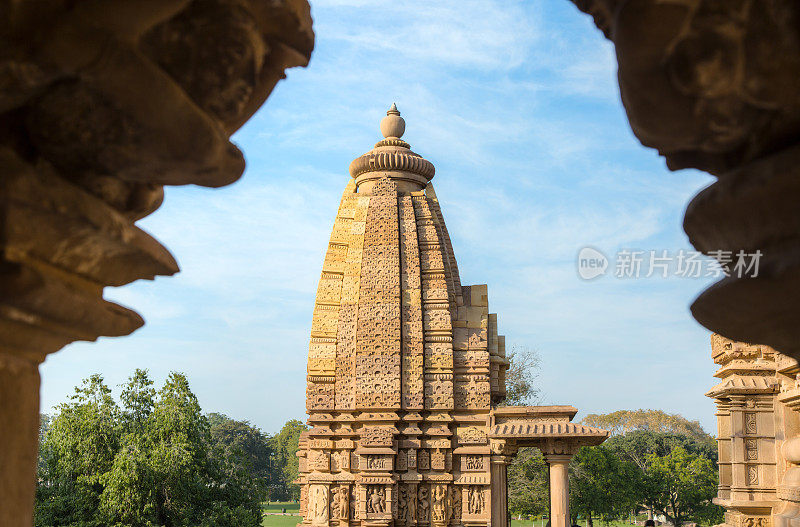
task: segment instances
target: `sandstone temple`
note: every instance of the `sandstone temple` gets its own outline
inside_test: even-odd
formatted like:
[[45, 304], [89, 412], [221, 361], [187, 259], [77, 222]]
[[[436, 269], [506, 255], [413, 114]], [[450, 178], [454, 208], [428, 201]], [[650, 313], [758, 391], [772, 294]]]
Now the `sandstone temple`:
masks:
[[521, 445], [541, 448], [550, 467], [552, 527], [569, 526], [567, 465], [578, 447], [602, 443], [609, 433], [570, 422], [577, 410], [570, 406], [520, 407], [498, 406], [505, 398], [505, 373], [508, 367], [503, 336], [498, 335], [497, 316], [489, 312], [486, 285], [462, 285], [447, 228], [432, 183], [434, 164], [413, 152], [402, 138], [406, 124], [393, 104], [380, 126], [384, 139], [350, 164], [351, 177], [344, 190], [325, 257], [314, 308], [308, 359], [307, 406], [311, 428], [301, 439], [299, 455], [303, 526], [507, 526], [507, 465]]
[[712, 337], [712, 359], [721, 367], [715, 375], [721, 381], [706, 394], [715, 400], [717, 407], [719, 458], [719, 488], [716, 503], [726, 508], [725, 523], [716, 527], [788, 527], [800, 524], [800, 412], [800, 366], [797, 360], [776, 351], [768, 346], [737, 342], [714, 333]]

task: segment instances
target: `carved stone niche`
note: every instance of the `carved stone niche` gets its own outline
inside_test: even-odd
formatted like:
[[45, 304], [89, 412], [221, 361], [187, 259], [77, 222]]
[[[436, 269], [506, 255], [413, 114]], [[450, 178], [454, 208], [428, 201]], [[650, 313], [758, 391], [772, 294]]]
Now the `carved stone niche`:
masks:
[[0, 525], [31, 525], [38, 430], [38, 362], [72, 341], [129, 334], [144, 323], [139, 314], [103, 299], [103, 288], [176, 273], [179, 267], [168, 251], [134, 223], [160, 207], [164, 185], [224, 186], [239, 178], [245, 166], [242, 154], [228, 139], [262, 104], [287, 67], [306, 65], [314, 44], [309, 7], [305, 0], [166, 0], [155, 2], [109, 2], [100, 0], [19, 2], [0, 0], [0, 202], [0, 445], [0, 465], [5, 475], [0, 480]]
[[[620, 92], [633, 132], [645, 146], [656, 148], [671, 170], [696, 167], [717, 177], [718, 181], [696, 195], [687, 208], [684, 227], [695, 248], [716, 258], [731, 274], [705, 291], [692, 304], [692, 314], [703, 326], [738, 341], [765, 343], [797, 359], [800, 355], [800, 210], [796, 205], [800, 200], [800, 94], [795, 85], [800, 72], [800, 5], [795, 0], [743, 1], [693, 0], [572, 0], [580, 9], [588, 13], [616, 47]], [[758, 276], [738, 276], [733, 270], [739, 251], [749, 255], [760, 251]]]

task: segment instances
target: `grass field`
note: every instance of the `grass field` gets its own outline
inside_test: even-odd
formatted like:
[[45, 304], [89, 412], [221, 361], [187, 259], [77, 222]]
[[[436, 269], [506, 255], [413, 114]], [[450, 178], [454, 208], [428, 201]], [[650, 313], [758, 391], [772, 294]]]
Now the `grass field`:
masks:
[[[294, 527], [303, 520], [299, 515], [265, 514], [262, 521], [262, 527]], [[264, 505], [263, 509], [265, 513], [281, 513], [285, 507], [287, 513], [292, 513], [297, 514], [299, 511], [299, 503], [291, 502], [272, 502]]]
[[[542, 527], [542, 521], [540, 520], [532, 521], [534, 520], [520, 520], [512, 519], [511, 522], [510, 527]], [[633, 527], [628, 521], [613, 521], [606, 524], [600, 520], [596, 519], [594, 521], [594, 527]], [[582, 527], [586, 527], [587, 524], [585, 520], [580, 520], [576, 523]], [[547, 522], [545, 519], [544, 526]]]
[[303, 520], [300, 516], [278, 515], [264, 515], [262, 522], [262, 527], [294, 527]]
[[272, 502], [268, 504], [264, 504], [263, 508], [264, 512], [278, 513], [282, 512], [282, 509], [285, 508], [287, 513], [299, 513], [299, 503], [293, 502]]
[[[263, 517], [262, 527], [295, 527], [303, 519], [299, 516], [291, 515], [268, 514]], [[300, 504], [292, 502], [273, 502], [268, 505], [264, 504], [264, 511], [270, 513], [280, 513], [284, 507], [287, 513], [298, 513]], [[510, 527], [542, 527], [542, 520], [520, 520], [512, 519]], [[598, 520], [594, 520], [595, 527], [631, 527], [631, 524], [626, 521], [616, 521], [605, 524]], [[587, 526], [585, 520], [581, 520], [577, 523], [583, 527]]]

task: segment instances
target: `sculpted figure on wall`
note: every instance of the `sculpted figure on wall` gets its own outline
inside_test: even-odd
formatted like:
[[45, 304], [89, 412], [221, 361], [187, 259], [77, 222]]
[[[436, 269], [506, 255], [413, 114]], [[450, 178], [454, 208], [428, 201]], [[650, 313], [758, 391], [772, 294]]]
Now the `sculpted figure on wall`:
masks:
[[401, 525], [407, 525], [409, 521], [408, 492], [407, 487], [401, 483], [398, 487], [398, 520]]
[[423, 449], [418, 452], [417, 460], [418, 462], [418, 466], [420, 470], [428, 470], [431, 468], [430, 461], [430, 455], [427, 450]]
[[312, 516], [317, 522], [323, 522], [327, 520], [328, 506], [328, 488], [323, 485], [316, 485], [312, 487], [312, 491], [309, 502]]
[[338, 489], [334, 488], [332, 491], [332, 495], [330, 501], [330, 513], [329, 517], [332, 519], [339, 519], [339, 514], [340, 504], [338, 498]]
[[367, 493], [367, 513], [385, 513], [385, 493], [383, 487], [378, 485], [368, 486]]
[[454, 485], [450, 487], [451, 492], [451, 496], [450, 501], [452, 504], [452, 517], [457, 521], [461, 520], [462, 510], [462, 490], [458, 486]]
[[438, 485], [433, 485], [432, 494], [432, 505], [431, 509], [432, 515], [431, 521], [439, 523], [446, 523], [448, 520], [448, 500], [449, 494], [446, 485], [436, 484]]
[[338, 486], [336, 498], [338, 513], [335, 517], [345, 520], [349, 519], [349, 505], [350, 501], [349, 490], [349, 486], [344, 484]]
[[429, 489], [427, 485], [421, 484], [418, 490], [418, 521], [425, 522], [429, 520], [430, 504]]
[[476, 485], [470, 485], [468, 488], [468, 510], [470, 514], [478, 515], [483, 513], [484, 507], [483, 488]]

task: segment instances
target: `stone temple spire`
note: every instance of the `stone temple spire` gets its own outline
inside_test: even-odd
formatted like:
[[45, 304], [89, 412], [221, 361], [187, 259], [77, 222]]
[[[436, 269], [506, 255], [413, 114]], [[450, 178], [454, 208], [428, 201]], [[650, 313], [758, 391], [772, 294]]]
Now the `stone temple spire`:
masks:
[[506, 397], [505, 376], [509, 363], [505, 355], [505, 340], [498, 332], [497, 316], [489, 311], [487, 285], [462, 285], [448, 231], [431, 181], [435, 168], [401, 140], [406, 124], [393, 104], [379, 126], [384, 137], [373, 149], [352, 162], [323, 263], [312, 317], [306, 390], [308, 421], [312, 428], [302, 434], [298, 450], [302, 527], [506, 527], [506, 465], [517, 446], [538, 446], [548, 453], [551, 466], [553, 527], [569, 527], [567, 464], [575, 446], [600, 443], [608, 433], [569, 422], [577, 410], [571, 407], [492, 407]]
[[367, 195], [371, 194], [372, 188], [377, 181], [384, 178], [390, 179], [396, 186], [398, 193], [405, 194], [424, 189], [433, 177], [435, 172], [433, 164], [411, 150], [409, 144], [401, 138], [405, 131], [405, 122], [394, 103], [380, 123], [380, 129], [384, 139], [375, 144], [374, 148], [356, 159], [350, 164], [349, 171], [354, 180], [358, 192]]

